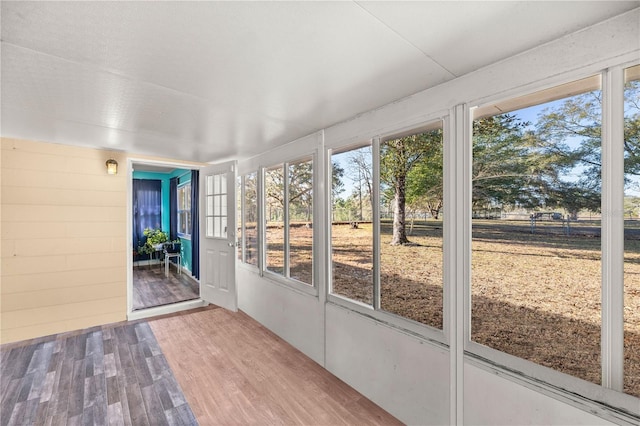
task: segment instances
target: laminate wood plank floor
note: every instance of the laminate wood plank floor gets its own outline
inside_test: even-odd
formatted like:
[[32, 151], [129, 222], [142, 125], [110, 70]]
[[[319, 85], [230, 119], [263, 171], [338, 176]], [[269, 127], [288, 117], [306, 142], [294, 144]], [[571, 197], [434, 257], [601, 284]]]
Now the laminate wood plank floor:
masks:
[[2, 345], [0, 349], [0, 422], [1, 426], [12, 425], [190, 425], [197, 422], [147, 322], [141, 321], [113, 326], [96, 327], [78, 332], [61, 334], [28, 341]]
[[221, 309], [199, 311], [188, 315], [170, 317], [150, 322], [151, 328], [198, 421], [203, 425], [251, 424], [268, 425], [276, 424], [299, 425], [400, 425], [399, 421], [306, 356], [242, 312], [234, 313]]
[[174, 265], [170, 265], [169, 272], [169, 278], [164, 275], [164, 267], [158, 265], [142, 266], [137, 266], [133, 268], [133, 309], [136, 310], [170, 304], [199, 298], [199, 283], [184, 273], [178, 274]]

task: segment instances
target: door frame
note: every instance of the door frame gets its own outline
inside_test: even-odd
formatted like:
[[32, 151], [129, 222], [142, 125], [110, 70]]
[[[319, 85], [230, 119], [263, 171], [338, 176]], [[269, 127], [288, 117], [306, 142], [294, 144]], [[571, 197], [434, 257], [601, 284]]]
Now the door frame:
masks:
[[157, 160], [152, 160], [141, 158], [129, 157], [127, 160], [127, 167], [126, 171], [127, 175], [127, 235], [126, 239], [127, 243], [127, 295], [126, 299], [127, 307], [127, 320], [134, 320], [172, 313], [204, 306], [207, 304], [200, 297], [197, 299], [133, 311], [133, 239], [132, 235], [133, 225], [133, 164], [140, 164], [196, 170], [201, 170], [203, 165]]

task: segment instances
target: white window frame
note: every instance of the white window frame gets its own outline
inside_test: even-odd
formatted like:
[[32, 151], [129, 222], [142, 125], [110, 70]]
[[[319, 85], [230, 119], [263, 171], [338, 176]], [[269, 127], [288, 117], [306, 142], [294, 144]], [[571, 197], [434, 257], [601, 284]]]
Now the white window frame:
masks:
[[[229, 224], [228, 217], [228, 208], [222, 208], [221, 202], [225, 200], [229, 202], [227, 172], [217, 172], [207, 176], [205, 183], [205, 200], [204, 213], [205, 237], [221, 240], [227, 240], [230, 232], [235, 232], [235, 229], [231, 230], [228, 229]], [[222, 221], [218, 222], [217, 218], [223, 218], [227, 219], [224, 231], [221, 225], [217, 234], [216, 232], [216, 223], [222, 225]], [[225, 184], [219, 183], [218, 189], [216, 189], [216, 177], [219, 180], [225, 180]], [[208, 205], [210, 198], [212, 201], [212, 210], [214, 211], [209, 212]], [[216, 206], [219, 206], [219, 213], [215, 214]], [[209, 218], [213, 219], [212, 220], [211, 228], [209, 228]], [[234, 202], [234, 215], [235, 213], [235, 205], [236, 199], [230, 202]], [[209, 193], [209, 187], [211, 187], [211, 193]], [[235, 179], [233, 183], [235, 186]]]
[[[636, 63], [631, 63], [613, 67], [600, 72], [574, 73], [563, 81], [548, 81], [523, 90], [512, 91], [508, 96], [490, 97], [475, 102], [470, 105], [486, 105], [497, 100], [508, 100], [600, 74], [602, 95], [602, 199], [601, 249], [602, 261], [601, 356], [602, 384], [596, 384], [474, 342], [470, 339], [471, 309], [471, 181], [472, 137], [473, 108], [465, 107], [463, 119], [467, 122], [463, 148], [464, 158], [470, 163], [459, 172], [457, 177], [464, 180], [464, 217], [458, 218], [455, 225], [465, 230], [465, 257], [462, 263], [464, 280], [464, 356], [466, 360], [484, 369], [519, 382], [546, 394], [584, 408], [585, 404], [594, 405], [598, 415], [616, 421], [633, 422], [625, 412], [638, 413], [638, 398], [622, 393], [624, 344], [623, 339], [623, 287], [624, 224], [623, 209], [624, 189], [623, 106], [624, 70]], [[612, 411], [611, 407], [617, 407], [621, 410]]]
[[[448, 192], [447, 171], [447, 159], [451, 154], [447, 147], [451, 141], [449, 113], [440, 112], [431, 116], [421, 117], [415, 121], [401, 126], [388, 128], [368, 140], [362, 140], [358, 143], [352, 143], [327, 150], [327, 165], [325, 187], [330, 189], [327, 192], [327, 234], [327, 248], [328, 252], [326, 269], [328, 273], [327, 300], [332, 303], [354, 311], [399, 329], [407, 333], [418, 337], [440, 348], [445, 348], [449, 347], [450, 312], [449, 303], [451, 290], [447, 284], [448, 269], [447, 264], [451, 256], [451, 245], [446, 243], [446, 235], [450, 232], [451, 222], [448, 217], [449, 208], [445, 214], [443, 226], [443, 328], [439, 329], [381, 309], [380, 304], [380, 271], [379, 267], [380, 251], [380, 214], [379, 210], [380, 194], [380, 142], [404, 135], [415, 134], [440, 122], [443, 130], [443, 173], [445, 206]], [[372, 149], [373, 178], [372, 210], [373, 222], [373, 305], [369, 305], [332, 292], [331, 197], [332, 173], [331, 169], [332, 165], [331, 157], [333, 152], [343, 152], [369, 145]]]
[[[242, 213], [241, 218], [241, 237], [238, 243], [238, 250], [241, 250], [242, 258], [238, 265], [255, 270], [259, 270], [262, 264], [261, 259], [262, 257], [260, 253], [262, 252], [260, 239], [262, 234], [261, 217], [260, 199], [261, 189], [260, 174], [259, 170], [251, 170], [238, 175], [241, 179], [241, 184], [238, 192], [241, 194], [241, 209]], [[257, 227], [256, 234], [257, 238], [256, 255], [257, 260], [255, 264], [247, 263], [246, 248], [247, 239], [245, 215], [246, 211], [246, 175], [256, 174], [256, 191]]]
[[177, 219], [176, 217], [177, 229], [178, 229], [177, 234], [179, 238], [190, 240], [191, 238], [191, 227], [185, 227], [189, 231], [186, 233], [182, 233], [178, 230], [180, 230], [181, 221], [180, 217], [181, 217], [180, 213], [184, 212], [188, 213], [189, 217], [191, 216], [191, 206], [186, 210], [182, 210], [178, 207], [180, 207], [180, 192], [186, 193], [185, 191], [185, 187], [188, 187], [189, 191], [189, 195], [191, 192], [191, 183], [190, 181], [179, 184], [176, 189], [177, 209]]
[[[313, 152], [270, 165], [260, 167], [258, 177], [258, 193], [259, 227], [258, 231], [259, 239], [259, 267], [261, 275], [273, 281], [304, 293], [316, 296], [318, 295], [317, 275], [318, 263], [312, 260], [312, 283], [305, 283], [289, 276], [289, 258], [290, 254], [289, 239], [289, 177], [288, 168], [290, 164], [310, 161], [312, 165], [312, 186], [313, 220], [317, 222], [317, 207], [318, 180], [317, 153]], [[265, 219], [266, 198], [265, 177], [266, 171], [279, 166], [284, 174], [283, 184], [284, 198], [283, 224], [284, 238], [283, 254], [284, 258], [283, 273], [279, 274], [268, 270], [266, 264], [266, 249], [267, 245]], [[318, 239], [317, 226], [313, 226], [312, 258], [314, 258], [318, 250]]]
[[[245, 199], [244, 201], [245, 191], [244, 187], [245, 179], [245, 174], [238, 174], [236, 181], [237, 188], [236, 189], [236, 195], [239, 199], [240, 203], [236, 207], [236, 214], [239, 214], [239, 221], [237, 216], [236, 218], [237, 222], [235, 227], [240, 228], [240, 239], [236, 234], [236, 242], [237, 246], [236, 248], [240, 254], [240, 263], [245, 263], [246, 256], [245, 249], [245, 222], [244, 218], [245, 212]], [[238, 204], [238, 200], [236, 200], [236, 204]]]

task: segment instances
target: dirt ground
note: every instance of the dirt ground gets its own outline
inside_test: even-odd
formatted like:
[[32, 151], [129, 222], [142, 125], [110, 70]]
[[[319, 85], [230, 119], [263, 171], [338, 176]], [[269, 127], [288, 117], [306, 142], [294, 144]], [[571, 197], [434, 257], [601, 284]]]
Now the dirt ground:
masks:
[[[600, 239], [590, 226], [575, 227], [569, 237], [563, 234], [562, 227], [555, 223], [540, 223], [532, 236], [528, 222], [474, 221], [472, 252], [472, 339], [481, 344], [596, 383], [600, 383], [600, 276], [601, 264]], [[381, 309], [434, 327], [442, 329], [442, 224], [434, 220], [415, 225], [409, 239], [417, 245], [397, 247], [390, 246], [390, 227], [384, 225], [381, 237]], [[372, 304], [372, 233], [370, 224], [361, 224], [357, 230], [345, 225], [334, 225], [332, 231], [333, 261], [333, 292], [367, 304]], [[640, 240], [626, 241], [625, 262], [625, 392], [640, 397]]]

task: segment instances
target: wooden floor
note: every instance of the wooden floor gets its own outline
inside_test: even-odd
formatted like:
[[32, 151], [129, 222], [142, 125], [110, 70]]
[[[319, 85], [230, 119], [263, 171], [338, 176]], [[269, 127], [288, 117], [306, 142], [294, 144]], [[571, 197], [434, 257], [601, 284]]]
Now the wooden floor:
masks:
[[149, 265], [137, 266], [133, 268], [133, 309], [136, 310], [175, 303], [199, 298], [199, 284], [186, 273], [178, 274], [174, 264], [170, 264], [169, 277], [166, 277], [164, 273], [164, 267], [159, 265]]
[[212, 306], [151, 319], [128, 322], [0, 346], [0, 425], [186, 425], [240, 425], [247, 424], [270, 425], [400, 425], [400, 422], [245, 314], [231, 312]]
[[279, 424], [294, 425], [399, 425], [399, 421], [242, 312], [234, 313], [221, 309], [213, 309], [151, 321], [150, 325], [200, 425], [254, 424], [265, 425]]
[[0, 349], [0, 421], [0, 425], [166, 425], [197, 424], [192, 412], [147, 322], [138, 322], [112, 327], [97, 327], [78, 333], [68, 333], [30, 341], [4, 345]]

